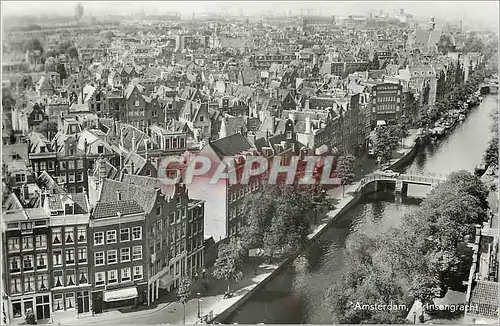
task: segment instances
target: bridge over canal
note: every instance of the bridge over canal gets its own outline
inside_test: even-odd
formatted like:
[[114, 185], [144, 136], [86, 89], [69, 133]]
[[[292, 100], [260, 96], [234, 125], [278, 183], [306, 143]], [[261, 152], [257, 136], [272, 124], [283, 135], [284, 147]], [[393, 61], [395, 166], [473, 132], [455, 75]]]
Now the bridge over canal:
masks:
[[406, 192], [408, 184], [426, 185], [427, 186], [434, 187], [446, 181], [447, 175], [437, 174], [427, 174], [423, 175], [419, 174], [403, 174], [391, 175], [387, 173], [381, 172], [375, 172], [368, 175], [364, 178], [361, 181], [358, 191], [362, 189], [366, 186], [373, 183], [375, 186], [375, 190], [377, 190], [380, 183], [390, 183], [395, 184], [396, 192], [401, 193]]

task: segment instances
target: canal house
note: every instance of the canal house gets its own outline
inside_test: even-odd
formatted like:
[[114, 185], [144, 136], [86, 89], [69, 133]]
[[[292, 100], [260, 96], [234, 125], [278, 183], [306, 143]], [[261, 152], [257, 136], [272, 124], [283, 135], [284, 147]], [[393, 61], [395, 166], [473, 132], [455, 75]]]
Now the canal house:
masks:
[[49, 217], [42, 208], [30, 208], [24, 209], [15, 195], [11, 194], [3, 204], [2, 225], [2, 252], [4, 253], [2, 278], [5, 291], [3, 299], [3, 307], [6, 319], [14, 323], [23, 322], [28, 312], [33, 312], [37, 321], [51, 318], [51, 298], [49, 277], [51, 270], [48, 257], [49, 247], [47, 242], [50, 234], [49, 227]]
[[143, 257], [143, 252], [146, 252], [146, 238], [143, 233], [145, 229], [145, 211], [133, 200], [127, 200], [122, 198], [120, 193], [116, 193], [117, 197], [111, 201], [99, 201], [91, 213], [89, 229], [91, 246], [90, 258], [93, 262], [93, 269], [90, 278], [93, 285], [92, 300], [93, 313], [100, 313], [105, 310], [128, 306], [134, 306], [147, 302], [147, 280], [143, 272], [147, 269], [146, 261]]

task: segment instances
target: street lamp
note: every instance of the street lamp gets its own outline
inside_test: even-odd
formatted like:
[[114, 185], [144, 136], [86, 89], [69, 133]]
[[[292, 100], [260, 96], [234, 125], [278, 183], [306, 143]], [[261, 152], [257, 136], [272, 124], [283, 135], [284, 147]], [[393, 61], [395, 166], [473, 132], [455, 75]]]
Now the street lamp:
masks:
[[201, 293], [197, 293], [198, 297], [197, 314], [199, 319], [201, 316], [201, 311], [200, 306], [202, 301], [201, 298]]

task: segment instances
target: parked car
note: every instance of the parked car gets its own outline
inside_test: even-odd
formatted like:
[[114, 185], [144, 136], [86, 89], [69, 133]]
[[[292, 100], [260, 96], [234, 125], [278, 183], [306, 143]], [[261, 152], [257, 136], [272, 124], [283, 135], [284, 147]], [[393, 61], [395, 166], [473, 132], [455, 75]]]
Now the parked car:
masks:
[[383, 174], [389, 177], [399, 177], [400, 173], [390, 170], [386, 170], [382, 171], [382, 173]]

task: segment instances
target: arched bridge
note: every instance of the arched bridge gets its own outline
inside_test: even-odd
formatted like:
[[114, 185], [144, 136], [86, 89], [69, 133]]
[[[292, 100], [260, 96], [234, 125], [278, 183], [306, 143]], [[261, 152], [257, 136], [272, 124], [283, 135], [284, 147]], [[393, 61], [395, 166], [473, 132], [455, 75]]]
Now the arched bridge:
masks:
[[396, 185], [396, 191], [401, 191], [404, 185], [413, 184], [425, 185], [429, 186], [434, 187], [446, 181], [447, 175], [429, 173], [427, 174], [393, 174], [381, 172], [375, 172], [368, 175], [362, 179], [358, 191], [370, 183], [379, 181], [386, 182], [394, 182]]

